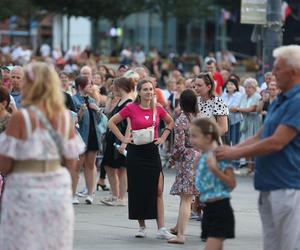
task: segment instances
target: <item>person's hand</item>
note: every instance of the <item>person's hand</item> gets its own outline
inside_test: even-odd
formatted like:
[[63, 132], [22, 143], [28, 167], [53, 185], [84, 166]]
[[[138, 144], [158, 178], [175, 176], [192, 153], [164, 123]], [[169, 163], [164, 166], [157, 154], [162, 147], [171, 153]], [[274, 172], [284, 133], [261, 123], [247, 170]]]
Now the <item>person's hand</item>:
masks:
[[234, 147], [232, 147], [225, 145], [221, 145], [223, 146], [219, 146], [215, 151], [216, 158], [219, 160], [232, 160], [240, 158], [237, 155], [236, 151]]
[[87, 108], [86, 104], [82, 104], [80, 107], [79, 112], [78, 113], [81, 118], [84, 112]]
[[175, 165], [175, 162], [173, 158], [169, 158], [169, 161], [168, 161], [170, 168]]
[[89, 108], [95, 110], [95, 111], [99, 111], [99, 107], [94, 103], [89, 103]]
[[166, 141], [164, 139], [160, 137], [161, 138], [157, 138], [154, 142], [155, 145], [161, 145]]
[[262, 98], [263, 102], [267, 103], [268, 101], [269, 103], [270, 96], [268, 92], [267, 92], [263, 94]]
[[125, 149], [126, 149], [127, 145], [126, 143], [122, 143], [119, 148], [118, 150], [120, 154], [123, 154]]
[[123, 141], [122, 139], [122, 144], [126, 144], [126, 145], [130, 143], [132, 143], [132, 138], [128, 137], [124, 137]]
[[181, 112], [181, 109], [182, 108], [178, 107], [174, 109], [174, 114], [177, 116], [179, 116]]
[[230, 112], [234, 113], [238, 112], [238, 108], [236, 107], [231, 107], [230, 110]]
[[209, 169], [212, 171], [210, 172], [214, 172], [218, 170], [219, 168], [218, 169], [218, 164], [215, 156], [214, 153], [211, 152], [208, 156], [208, 158], [206, 162], [209, 167]]

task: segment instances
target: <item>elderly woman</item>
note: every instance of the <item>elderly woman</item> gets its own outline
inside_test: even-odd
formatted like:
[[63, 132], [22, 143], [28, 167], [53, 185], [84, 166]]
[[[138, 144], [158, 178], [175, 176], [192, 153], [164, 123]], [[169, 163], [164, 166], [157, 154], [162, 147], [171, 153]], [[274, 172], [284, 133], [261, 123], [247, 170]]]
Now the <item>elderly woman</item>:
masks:
[[233, 107], [230, 112], [240, 112], [243, 116], [243, 121], [242, 121], [240, 130], [241, 132], [241, 136], [240, 140], [241, 142], [254, 135], [255, 135], [261, 126], [261, 119], [256, 110], [258, 103], [261, 98], [260, 94], [257, 93], [257, 86], [258, 88], [257, 81], [253, 78], [247, 78], [244, 82], [245, 90], [245, 94], [241, 97], [241, 101], [239, 106], [237, 107]]
[[[257, 92], [257, 81], [253, 78], [248, 78], [244, 81], [245, 93], [241, 98], [240, 106], [231, 108], [231, 112], [240, 112], [243, 116], [243, 121], [241, 122], [240, 131], [241, 133], [240, 142], [244, 141], [257, 133], [261, 126], [261, 119], [260, 115], [256, 112], [257, 106], [261, 97]], [[249, 174], [253, 169], [253, 164], [249, 162], [248, 167]]]

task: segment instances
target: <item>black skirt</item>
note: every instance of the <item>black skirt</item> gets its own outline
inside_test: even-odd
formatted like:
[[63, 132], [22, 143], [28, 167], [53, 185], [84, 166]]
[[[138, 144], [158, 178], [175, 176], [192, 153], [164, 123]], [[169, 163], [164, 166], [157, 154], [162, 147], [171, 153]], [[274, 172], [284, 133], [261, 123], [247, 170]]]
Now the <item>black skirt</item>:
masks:
[[136, 220], [157, 219], [157, 194], [159, 178], [160, 174], [162, 170], [162, 166], [158, 148], [158, 146], [153, 143], [142, 145], [137, 145], [129, 144], [127, 148], [128, 151], [126, 165], [127, 169], [128, 185], [128, 197], [129, 219]]

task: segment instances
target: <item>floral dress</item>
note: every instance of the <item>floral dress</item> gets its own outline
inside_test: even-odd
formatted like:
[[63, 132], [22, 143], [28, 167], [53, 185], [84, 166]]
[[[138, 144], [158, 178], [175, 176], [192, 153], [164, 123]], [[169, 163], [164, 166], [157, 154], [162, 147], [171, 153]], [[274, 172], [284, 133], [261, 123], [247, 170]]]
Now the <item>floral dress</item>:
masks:
[[[71, 180], [69, 172], [66, 168], [61, 167], [54, 171], [41, 173], [21, 172], [14, 172], [14, 168], [11, 173], [7, 176], [2, 201], [0, 224], [0, 248], [4, 250], [36, 250], [40, 249], [57, 250], [69, 250], [73, 249], [73, 235], [74, 213], [72, 203], [72, 197]], [[32, 130], [31, 121], [27, 110], [21, 109], [26, 126], [27, 136], [25, 140], [18, 139], [5, 133], [0, 134], [0, 154], [17, 161], [53, 161], [60, 159], [60, 155], [56, 144], [53, 140], [48, 131], [40, 126], [38, 122], [36, 129]], [[67, 159], [76, 159], [80, 153], [84, 152], [86, 146], [78, 136], [68, 139], [67, 125], [65, 123], [65, 131], [63, 139], [63, 146], [62, 155]], [[70, 115], [66, 110], [65, 116]]]
[[182, 112], [175, 122], [175, 137], [174, 146], [171, 157], [176, 163], [176, 176], [175, 181], [171, 189], [170, 194], [175, 195], [184, 194], [188, 194], [193, 195], [197, 193], [195, 188], [194, 179], [195, 179], [194, 174], [193, 167], [195, 159], [199, 157], [199, 153], [192, 148], [189, 137], [189, 130], [190, 122], [186, 114]]

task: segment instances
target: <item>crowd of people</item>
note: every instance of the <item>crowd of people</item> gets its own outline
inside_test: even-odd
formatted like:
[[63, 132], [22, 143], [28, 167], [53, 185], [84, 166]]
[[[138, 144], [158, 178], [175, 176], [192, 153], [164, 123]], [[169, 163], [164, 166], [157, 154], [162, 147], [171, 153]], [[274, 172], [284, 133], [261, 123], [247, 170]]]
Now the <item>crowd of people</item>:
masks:
[[[206, 58], [204, 66], [195, 65], [192, 72], [184, 72], [176, 68], [168, 70], [157, 53], [153, 53], [153, 66], [119, 64], [115, 67], [109, 67], [90, 60], [71, 72], [62, 67], [58, 60], [29, 61], [22, 65], [2, 65], [1, 70], [0, 105], [0, 172], [5, 181], [1, 212], [0, 243], [8, 249], [17, 249], [21, 246], [26, 249], [72, 249], [74, 216], [72, 206], [79, 203], [78, 197], [84, 197], [86, 205], [95, 203], [95, 189], [101, 187], [103, 191], [111, 189], [111, 195], [100, 200], [102, 204], [110, 206], [128, 206], [130, 220], [138, 220], [139, 228], [134, 237], [146, 238], [146, 219], [157, 219], [157, 238], [165, 239], [174, 244], [184, 244], [187, 224], [191, 214], [196, 214], [202, 218], [202, 239], [207, 242], [207, 249], [222, 249], [223, 241], [228, 238], [234, 238], [234, 217], [230, 202], [230, 193], [236, 184], [234, 173], [246, 164], [249, 174], [255, 171], [257, 189], [262, 191], [261, 198], [272, 204], [265, 192], [280, 189], [296, 189], [293, 200], [298, 210], [300, 206], [299, 183], [290, 173], [300, 174], [295, 168], [299, 159], [293, 153], [299, 145], [299, 122], [296, 106], [288, 106], [289, 110], [279, 106], [287, 100], [299, 102], [298, 89], [300, 66], [286, 56], [300, 57], [300, 49], [296, 46], [280, 48], [273, 53], [276, 58], [274, 71], [265, 74], [265, 83], [259, 87], [257, 81], [250, 77], [240, 77], [234, 73], [234, 62], [224, 68], [212, 55]], [[164, 181], [162, 160], [167, 160], [168, 164], [176, 167], [176, 177], [169, 194], [181, 196], [177, 222], [170, 230], [166, 229], [164, 221]], [[264, 234], [274, 234], [274, 242], [265, 238], [265, 249], [294, 249], [300, 232], [295, 227], [288, 244], [283, 238], [275, 236], [284, 232], [284, 225], [279, 230], [276, 225], [284, 220], [284, 216], [265, 219], [268, 208], [263, 207], [262, 217]], [[289, 169], [283, 170], [281, 178], [273, 170], [262, 167], [269, 158], [290, 161]], [[85, 188], [80, 193], [77, 189], [81, 168], [84, 174]], [[276, 124], [283, 124], [276, 139], [267, 139], [276, 131]], [[284, 66], [290, 67], [289, 76], [285, 76]], [[296, 217], [288, 212], [289, 222]], [[271, 228], [268, 219], [277, 223]], [[97, 166], [101, 171], [97, 182]], [[270, 184], [264, 177], [274, 178]], [[287, 153], [280, 151], [290, 146]], [[282, 139], [284, 131], [289, 135]], [[287, 190], [283, 195], [289, 199]], [[292, 177], [291, 184], [285, 181]], [[279, 150], [283, 156], [275, 155]]]

